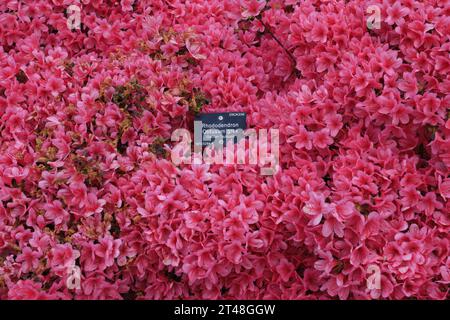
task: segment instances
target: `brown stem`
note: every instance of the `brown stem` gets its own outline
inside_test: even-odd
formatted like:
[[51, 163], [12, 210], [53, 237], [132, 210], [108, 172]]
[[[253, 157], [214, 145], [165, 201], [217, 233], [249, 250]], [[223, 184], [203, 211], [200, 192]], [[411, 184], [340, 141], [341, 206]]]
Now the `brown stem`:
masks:
[[287, 50], [280, 41], [271, 30], [269, 26], [262, 21], [262, 17], [257, 17], [257, 18], [262, 24], [266, 30], [271, 36], [284, 50], [286, 52], [293, 63], [295, 68], [296, 65], [296, 60], [292, 53]]

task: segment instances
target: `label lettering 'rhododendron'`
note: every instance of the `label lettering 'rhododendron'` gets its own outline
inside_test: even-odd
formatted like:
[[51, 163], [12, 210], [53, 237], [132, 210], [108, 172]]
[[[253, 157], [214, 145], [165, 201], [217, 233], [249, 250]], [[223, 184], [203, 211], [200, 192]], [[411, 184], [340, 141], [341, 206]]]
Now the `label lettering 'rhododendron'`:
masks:
[[[449, 299], [450, 271], [450, 117], [450, 2], [445, 0], [356, 0], [350, 1], [288, 0], [121, 0], [4, 0], [0, 2], [0, 299]], [[171, 154], [177, 142], [170, 138], [179, 128], [192, 137], [196, 115], [223, 112], [246, 113], [247, 128], [280, 133], [277, 169], [273, 175], [261, 175], [262, 162], [200, 163], [171, 162]]]

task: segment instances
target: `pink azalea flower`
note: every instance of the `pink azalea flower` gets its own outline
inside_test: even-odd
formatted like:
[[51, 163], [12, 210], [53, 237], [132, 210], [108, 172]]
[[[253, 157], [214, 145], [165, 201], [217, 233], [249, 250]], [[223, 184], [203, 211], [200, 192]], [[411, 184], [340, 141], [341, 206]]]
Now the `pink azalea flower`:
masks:
[[262, 9], [266, 6], [266, 2], [261, 0], [242, 0], [241, 3], [242, 13], [242, 17], [245, 18], [253, 17], [258, 16]]
[[424, 211], [427, 216], [431, 215], [436, 209], [441, 209], [443, 208], [443, 204], [436, 199], [436, 194], [432, 192], [428, 192], [417, 205], [418, 209]]
[[326, 24], [322, 23], [318, 21], [318, 22], [315, 23], [313, 28], [311, 32], [311, 39], [316, 42], [323, 43], [325, 43], [327, 40], [327, 36], [328, 30]]
[[390, 25], [396, 24], [399, 25], [403, 23], [404, 23], [404, 21], [403, 17], [404, 17], [409, 13], [409, 9], [408, 8], [401, 5], [401, 4], [397, 2], [390, 6], [386, 9], [387, 15], [386, 23]]
[[284, 260], [279, 263], [276, 268], [277, 272], [279, 273], [282, 280], [286, 282], [290, 279], [295, 269], [295, 268], [291, 263], [284, 259]]
[[311, 150], [312, 148], [312, 134], [305, 129], [304, 126], [300, 126], [300, 127], [295, 135], [289, 138], [288, 138], [287, 142], [291, 143], [295, 141], [295, 147], [298, 148], [306, 148], [307, 150]]
[[75, 250], [68, 244], [58, 245], [51, 250], [52, 255], [51, 264], [51, 268], [59, 269], [65, 272], [68, 272], [69, 268], [75, 265], [75, 261], [80, 255], [79, 251]]
[[114, 239], [109, 236], [107, 236], [99, 240], [99, 244], [95, 248], [95, 254], [102, 259], [102, 263], [100, 264], [100, 268], [103, 269], [107, 267], [111, 267], [114, 263], [114, 259], [118, 257], [120, 253], [119, 249], [123, 242], [119, 239]]
[[411, 73], [405, 72], [403, 75], [403, 80], [399, 81], [398, 86], [399, 89], [405, 92], [405, 97], [408, 98], [414, 98], [418, 90], [416, 77]]
[[351, 251], [350, 262], [356, 267], [357, 267], [362, 264], [364, 265], [367, 262], [369, 254], [369, 251], [365, 245], [361, 245]]
[[133, 10], [132, 6], [134, 2], [134, 0], [121, 0], [121, 2], [120, 3], [123, 11], [131, 11]]
[[330, 136], [330, 134], [329, 129], [323, 129], [319, 131], [318, 131], [313, 134], [313, 144], [318, 148], [324, 149], [325, 148], [333, 143], [333, 139]]
[[[450, 165], [449, 75], [448, 8], [447, 1], [382, 1], [380, 29], [366, 29], [368, 1], [221, 0], [199, 1], [148, 1], [120, 0], [112, 6], [101, 0], [2, 1], [0, 11], [0, 299], [254, 299], [449, 299], [449, 271], [450, 184], [447, 172]], [[275, 175], [261, 175], [261, 164], [173, 164], [170, 155], [177, 143], [170, 138], [176, 129], [191, 129], [196, 114], [222, 112], [245, 112], [247, 129], [278, 129], [280, 146]], [[79, 29], [68, 29], [70, 3], [82, 9]], [[367, 286], [370, 268], [379, 267], [381, 288]], [[68, 288], [66, 281], [79, 274], [82, 288]]]
[[16, 261], [20, 263], [21, 263], [21, 269], [20, 267], [21, 272], [26, 273], [31, 271], [32, 270], [37, 268], [39, 264], [39, 258], [43, 255], [39, 252], [33, 251], [31, 248], [27, 247], [23, 249], [22, 253], [17, 256]]
[[322, 235], [325, 237], [329, 237], [329, 236], [334, 234], [339, 237], [343, 237], [344, 235], [344, 225], [337, 219], [333, 216], [329, 216], [325, 221], [323, 225], [322, 231]]
[[309, 225], [314, 226], [319, 224], [322, 219], [324, 213], [326, 213], [330, 210], [324, 200], [323, 196], [319, 194], [317, 194], [310, 192], [309, 196], [309, 200], [308, 200], [303, 208], [303, 212], [312, 217], [312, 220], [310, 220]]
[[106, 203], [107, 202], [103, 199], [98, 199], [96, 195], [92, 193], [89, 193], [84, 204], [84, 213], [87, 217], [96, 213], [100, 213], [103, 211], [103, 207]]
[[225, 245], [223, 249], [225, 253], [226, 258], [231, 262], [235, 264], [237, 264], [241, 262], [242, 256], [242, 247], [237, 243], [230, 243], [232, 244]]
[[50, 204], [46, 204], [44, 207], [45, 211], [46, 209], [45, 216], [46, 218], [50, 220], [54, 221], [55, 225], [59, 225], [63, 222], [67, 222], [69, 217], [69, 213], [65, 210], [64, 209], [61, 202], [57, 200]]
[[47, 82], [46, 87], [47, 90], [55, 97], [59, 94], [65, 90], [66, 90], [66, 85], [65, 87], [64, 82], [62, 79], [54, 77], [50, 77]]
[[20, 280], [12, 286], [8, 292], [8, 298], [12, 300], [54, 300], [57, 296], [46, 293], [42, 288], [40, 284], [31, 280]]

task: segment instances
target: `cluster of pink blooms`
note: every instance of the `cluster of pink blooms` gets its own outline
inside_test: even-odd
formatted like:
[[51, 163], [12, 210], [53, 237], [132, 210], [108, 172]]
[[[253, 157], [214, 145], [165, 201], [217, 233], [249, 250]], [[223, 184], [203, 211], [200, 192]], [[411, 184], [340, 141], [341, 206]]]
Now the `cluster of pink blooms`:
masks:
[[[450, 58], [450, 2], [446, 0], [376, 0], [372, 1], [274, 0], [6, 0], [0, 2], [0, 299], [449, 299], [450, 252]], [[179, 128], [193, 129], [193, 118], [199, 112], [247, 112], [248, 127], [280, 130], [280, 169], [274, 176], [262, 176], [257, 165], [174, 165], [170, 158], [172, 132]], [[379, 6], [381, 28], [367, 28], [367, 6]], [[82, 20], [79, 28], [68, 28], [68, 6], [79, 5]], [[66, 284], [74, 266], [81, 268], [81, 286], [73, 289]], [[379, 268], [380, 286], [368, 286], [370, 266]]]

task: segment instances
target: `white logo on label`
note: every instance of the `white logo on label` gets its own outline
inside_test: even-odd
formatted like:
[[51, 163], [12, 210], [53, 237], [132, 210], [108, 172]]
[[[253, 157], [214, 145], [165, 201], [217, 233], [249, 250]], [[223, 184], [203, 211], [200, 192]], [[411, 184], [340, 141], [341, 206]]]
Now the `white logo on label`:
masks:
[[[267, 129], [252, 129], [225, 129], [225, 136], [228, 146], [224, 149], [222, 145], [224, 141], [224, 136], [221, 130], [215, 129], [209, 129], [202, 131], [203, 125], [202, 121], [194, 121], [194, 153], [192, 154], [191, 148], [192, 140], [190, 130], [179, 128], [172, 133], [171, 142], [179, 142], [171, 149], [171, 157], [172, 161], [175, 165], [186, 164], [243, 164], [258, 165], [262, 168], [260, 171], [262, 175], [274, 175], [279, 169], [279, 133], [278, 129], [270, 129], [270, 142], [269, 142]], [[232, 144], [235, 139], [238, 141], [236, 146]], [[207, 142], [204, 150], [202, 142]], [[246, 142], [248, 139], [248, 148]]]
[[368, 266], [367, 270], [367, 274], [371, 274], [370, 275], [367, 279], [367, 288], [370, 290], [377, 289], [381, 289], [381, 273], [380, 268], [376, 265], [372, 264]]
[[81, 287], [81, 269], [77, 266], [73, 265], [75, 266], [70, 267], [68, 270], [69, 275], [66, 281], [66, 285], [69, 290], [73, 290], [74, 289], [79, 290]]
[[70, 5], [67, 9], [68, 18], [67, 21], [67, 26], [70, 30], [79, 29], [80, 29], [81, 14], [81, 10], [79, 6], [75, 5]]
[[223, 116], [219, 116], [218, 118], [221, 122], [223, 120]]
[[371, 15], [367, 18], [367, 27], [369, 30], [376, 29], [380, 29], [381, 27], [381, 10], [379, 6], [375, 5], [372, 5], [367, 8], [366, 12]]

